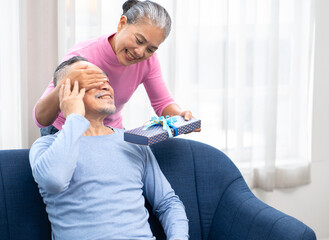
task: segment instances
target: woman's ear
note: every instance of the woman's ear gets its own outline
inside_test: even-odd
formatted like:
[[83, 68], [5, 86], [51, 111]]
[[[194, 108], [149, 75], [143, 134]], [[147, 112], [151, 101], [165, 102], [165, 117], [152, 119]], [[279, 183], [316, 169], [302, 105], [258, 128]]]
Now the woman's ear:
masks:
[[117, 28], [117, 32], [120, 32], [127, 24], [127, 17], [124, 15], [123, 14], [120, 18], [120, 20]]

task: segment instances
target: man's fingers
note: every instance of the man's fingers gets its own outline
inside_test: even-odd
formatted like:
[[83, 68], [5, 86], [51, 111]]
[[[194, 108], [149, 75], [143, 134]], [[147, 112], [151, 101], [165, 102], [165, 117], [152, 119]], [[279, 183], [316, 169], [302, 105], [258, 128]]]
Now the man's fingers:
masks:
[[68, 77], [65, 82], [64, 89], [64, 93], [63, 97], [65, 96], [69, 96], [71, 93], [71, 85], [70, 80]]
[[75, 81], [74, 84], [72, 92], [73, 95], [78, 95], [79, 93], [79, 85], [78, 81]]
[[79, 93], [78, 96], [82, 98], [84, 97], [86, 89], [85, 91], [85, 88], [82, 88]]
[[60, 103], [62, 101], [64, 92], [64, 84], [62, 84], [59, 91], [59, 97]]

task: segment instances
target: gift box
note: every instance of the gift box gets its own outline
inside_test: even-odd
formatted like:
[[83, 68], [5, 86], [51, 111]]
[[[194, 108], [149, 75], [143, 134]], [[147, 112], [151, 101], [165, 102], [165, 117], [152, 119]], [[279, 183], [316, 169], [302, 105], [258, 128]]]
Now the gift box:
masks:
[[165, 140], [171, 137], [175, 137], [175, 136], [190, 132], [196, 129], [201, 128], [201, 120], [197, 119], [190, 119], [189, 121], [185, 121], [183, 117], [179, 116], [175, 116], [170, 118], [167, 116], [166, 118], [162, 117], [158, 118], [154, 116], [148, 123], [141, 127], [136, 128], [131, 130], [124, 131], [124, 140], [132, 143], [144, 145], [151, 145]]

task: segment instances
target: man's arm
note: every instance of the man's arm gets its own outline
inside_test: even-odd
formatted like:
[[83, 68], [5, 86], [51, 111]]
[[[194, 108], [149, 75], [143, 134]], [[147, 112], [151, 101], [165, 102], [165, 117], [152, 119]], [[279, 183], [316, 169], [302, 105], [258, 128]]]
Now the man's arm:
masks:
[[178, 197], [163, 174], [153, 154], [149, 148], [145, 146], [146, 158], [146, 167], [145, 173], [143, 178], [144, 186], [143, 190], [146, 197], [152, 206], [153, 208], [153, 212], [155, 213], [162, 225], [166, 234], [168, 240], [172, 240], [176, 239], [185, 240], [189, 238], [188, 231], [188, 220], [186, 216], [185, 208], [183, 204]]
[[79, 152], [79, 141], [83, 133], [88, 129], [90, 124], [88, 120], [84, 118], [85, 109], [84, 108], [83, 98], [85, 90], [81, 89], [79, 92], [78, 82], [76, 82], [71, 93], [70, 81], [68, 79], [64, 85], [62, 85], [59, 93], [59, 100], [61, 109], [65, 117], [67, 118], [62, 130], [57, 135], [53, 136], [39, 138], [32, 146], [30, 152], [30, 164], [34, 178], [41, 188], [47, 192], [54, 193], [58, 193], [67, 189], [74, 172]]
[[66, 190], [71, 180], [76, 166], [79, 150], [79, 140], [82, 135], [89, 127], [89, 122], [83, 117], [77, 114], [69, 115], [63, 128], [58, 134], [58, 135], [42, 137], [37, 140], [32, 146], [30, 152], [30, 163], [33, 175], [35, 180], [44, 191], [55, 194]]

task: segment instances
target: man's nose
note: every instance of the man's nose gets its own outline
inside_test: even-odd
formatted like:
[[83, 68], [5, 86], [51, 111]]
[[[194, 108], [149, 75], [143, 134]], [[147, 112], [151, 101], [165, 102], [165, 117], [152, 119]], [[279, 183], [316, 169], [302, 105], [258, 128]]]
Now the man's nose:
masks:
[[110, 82], [106, 81], [99, 87], [103, 90], [108, 90], [110, 87], [109, 83]]
[[111, 86], [108, 81], [105, 81], [104, 84], [103, 84], [100, 86], [101, 90], [107, 90], [112, 92], [113, 90]]

